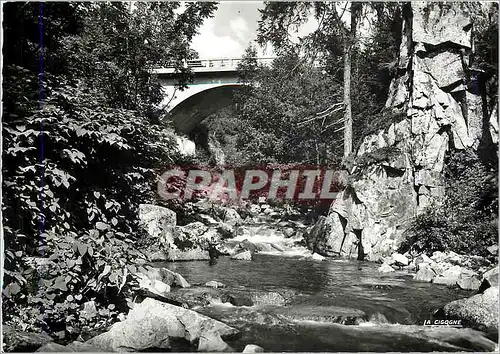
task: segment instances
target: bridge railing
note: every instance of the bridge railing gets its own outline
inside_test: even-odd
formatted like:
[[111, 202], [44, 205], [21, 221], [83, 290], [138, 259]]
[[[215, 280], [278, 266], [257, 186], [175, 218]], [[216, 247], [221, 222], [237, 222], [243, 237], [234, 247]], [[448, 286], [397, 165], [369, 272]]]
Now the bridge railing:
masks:
[[[194, 72], [201, 72], [224, 71], [236, 71], [238, 66], [244, 59], [242, 58], [216, 58], [214, 59], [196, 59], [187, 61], [184, 63], [184, 67], [193, 69]], [[164, 68], [159, 68], [152, 70], [158, 74], [175, 74], [175, 68], [172, 64], [172, 66], [167, 66]], [[258, 63], [269, 67], [276, 58], [274, 57], [257, 57], [256, 59]], [[319, 63], [315, 63], [316, 68], [320, 66]]]

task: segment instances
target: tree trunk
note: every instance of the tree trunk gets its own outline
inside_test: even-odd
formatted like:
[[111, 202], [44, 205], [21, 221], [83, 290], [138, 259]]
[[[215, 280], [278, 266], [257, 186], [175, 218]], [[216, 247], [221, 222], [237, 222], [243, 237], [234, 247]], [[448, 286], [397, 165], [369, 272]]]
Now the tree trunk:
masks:
[[347, 42], [344, 49], [344, 104], [345, 108], [344, 115], [344, 157], [347, 157], [352, 151], [352, 123], [351, 100], [351, 94], [350, 90], [351, 82], [351, 45]]
[[362, 7], [362, 3], [356, 2], [351, 2], [350, 11], [350, 30], [346, 36], [344, 47], [344, 103], [345, 107], [344, 116], [344, 157], [346, 157], [353, 152], [353, 136], [352, 120], [351, 99], [351, 61], [352, 53], [356, 40], [357, 21]]

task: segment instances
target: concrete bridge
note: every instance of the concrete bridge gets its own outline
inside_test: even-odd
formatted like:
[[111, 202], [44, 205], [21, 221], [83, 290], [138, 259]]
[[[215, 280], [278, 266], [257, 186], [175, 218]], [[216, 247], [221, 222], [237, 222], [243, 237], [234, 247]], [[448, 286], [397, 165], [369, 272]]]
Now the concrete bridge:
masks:
[[[172, 119], [177, 130], [186, 134], [190, 132], [202, 121], [207, 117], [219, 110], [232, 104], [234, 91], [238, 89], [244, 84], [238, 82], [237, 67], [242, 60], [241, 58], [221, 58], [217, 59], [198, 59], [189, 61], [185, 64], [194, 72], [194, 82], [188, 86], [188, 88], [182, 91], [174, 89], [177, 75], [174, 68], [169, 68], [155, 69], [154, 72], [158, 74], [161, 85], [163, 86], [168, 98], [164, 103], [169, 103], [169, 110], [172, 116]], [[275, 58], [256, 58], [259, 63], [265, 65], [270, 65]]]

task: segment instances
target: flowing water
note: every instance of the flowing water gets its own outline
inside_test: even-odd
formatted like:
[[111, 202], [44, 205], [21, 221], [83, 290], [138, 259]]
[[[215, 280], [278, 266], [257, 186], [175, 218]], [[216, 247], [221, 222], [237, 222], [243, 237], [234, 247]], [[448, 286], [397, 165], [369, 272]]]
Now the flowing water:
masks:
[[[182, 274], [190, 284], [203, 284], [211, 280], [219, 281], [232, 288], [273, 291], [282, 294], [292, 294], [286, 306], [236, 306], [221, 303], [195, 309], [199, 312], [239, 329], [243, 334], [236, 340], [227, 342], [240, 353], [246, 344], [257, 344], [269, 352], [355, 351], [461, 351], [466, 350], [487, 351], [495, 349], [495, 343], [483, 337], [481, 332], [465, 329], [423, 326], [424, 320], [429, 320], [435, 310], [453, 300], [471, 296], [471, 292], [448, 288], [443, 285], [415, 282], [407, 271], [397, 271], [387, 274], [378, 272], [379, 265], [373, 263], [331, 259], [320, 261], [311, 259], [309, 250], [293, 244], [294, 240], [281, 238], [275, 235], [264, 234], [258, 231], [252, 235], [241, 236], [232, 242], [246, 239], [257, 244], [264, 241], [271, 242], [285, 253], [269, 248], [269, 252], [256, 253], [252, 261], [232, 260], [228, 257], [221, 257], [215, 265], [205, 261], [166, 263], [160, 265]], [[365, 320], [346, 325], [338, 323], [338, 315], [360, 316]]]

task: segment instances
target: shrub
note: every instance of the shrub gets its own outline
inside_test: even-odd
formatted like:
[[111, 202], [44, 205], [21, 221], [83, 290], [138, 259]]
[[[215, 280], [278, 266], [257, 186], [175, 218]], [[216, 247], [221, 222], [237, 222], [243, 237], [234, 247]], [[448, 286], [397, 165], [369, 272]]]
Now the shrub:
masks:
[[413, 250], [420, 253], [424, 252], [430, 254], [435, 251], [446, 251], [450, 250], [460, 253], [488, 256], [487, 247], [496, 243], [498, 239], [497, 213], [498, 215], [497, 167], [484, 165], [473, 151], [454, 151], [448, 157], [445, 169], [445, 200], [441, 206], [431, 206], [415, 219], [411, 226], [405, 233], [406, 238], [401, 247], [401, 251]]
[[[58, 83], [48, 79], [45, 89], [48, 95], [42, 108], [20, 92], [33, 79], [28, 71], [11, 67], [9, 79], [20, 84], [16, 87], [9, 85], [9, 96], [19, 101], [18, 110], [7, 112], [3, 127], [3, 216], [6, 254], [3, 308], [5, 312], [4, 322], [35, 331], [41, 328], [60, 337], [75, 338], [80, 331], [89, 332], [96, 327], [106, 326], [115, 319], [119, 311], [125, 311], [120, 305], [130, 298], [135, 266], [144, 262], [144, 257], [133, 245], [140, 235], [136, 217], [138, 204], [154, 201], [157, 172], [176, 159], [177, 152], [173, 137], [166, 126], [153, 123], [139, 113], [123, 109], [110, 108], [102, 102], [99, 94], [82, 83], [72, 85], [59, 78]], [[89, 319], [80, 316], [80, 304], [95, 299], [100, 314], [97, 318]], [[32, 265], [29, 260], [40, 256], [46, 263], [42, 266]], [[12, 312], [13, 306], [20, 306], [21, 310]]]

